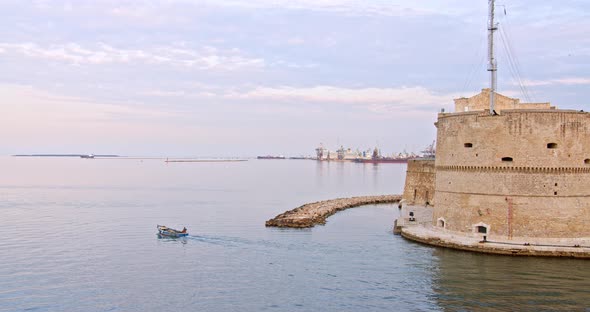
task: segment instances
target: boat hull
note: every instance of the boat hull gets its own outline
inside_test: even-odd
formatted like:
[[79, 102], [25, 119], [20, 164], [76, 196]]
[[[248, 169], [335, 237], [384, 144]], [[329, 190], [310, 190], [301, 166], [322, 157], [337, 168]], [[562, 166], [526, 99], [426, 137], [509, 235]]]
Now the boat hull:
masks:
[[189, 233], [185, 231], [180, 231], [164, 226], [159, 225], [157, 226], [158, 230], [158, 236], [163, 237], [177, 238], [181, 237], [185, 237], [189, 235]]
[[185, 237], [189, 235], [188, 233], [172, 233], [164, 232], [160, 232], [157, 234], [159, 237], [176, 238]]

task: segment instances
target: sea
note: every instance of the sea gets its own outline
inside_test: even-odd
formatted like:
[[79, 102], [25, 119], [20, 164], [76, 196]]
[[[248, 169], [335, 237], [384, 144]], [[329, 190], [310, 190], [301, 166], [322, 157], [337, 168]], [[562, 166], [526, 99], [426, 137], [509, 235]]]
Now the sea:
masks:
[[[364, 195], [402, 194], [406, 164], [361, 164], [345, 162], [320, 162], [309, 160], [251, 160], [240, 162], [165, 163], [162, 159], [97, 159], [30, 157], [0, 157], [0, 311], [449, 311], [590, 311], [590, 260], [483, 255], [427, 246], [408, 241], [392, 233], [393, 221], [400, 214], [397, 205], [373, 205], [349, 209], [331, 216], [326, 224], [309, 229], [265, 228], [265, 221], [283, 212], [313, 201]], [[191, 235], [183, 239], [163, 239], [156, 236], [158, 224], [180, 229], [185, 226]]]

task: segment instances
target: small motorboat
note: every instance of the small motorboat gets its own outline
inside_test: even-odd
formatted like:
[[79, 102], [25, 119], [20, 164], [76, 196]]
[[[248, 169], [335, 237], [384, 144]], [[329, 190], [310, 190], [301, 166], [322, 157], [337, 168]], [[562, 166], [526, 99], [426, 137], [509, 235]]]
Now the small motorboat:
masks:
[[175, 229], [169, 228], [165, 226], [161, 225], [157, 225], [158, 231], [158, 235], [164, 237], [173, 237], [171, 238], [185, 237], [189, 235], [186, 228], [184, 228], [180, 231]]

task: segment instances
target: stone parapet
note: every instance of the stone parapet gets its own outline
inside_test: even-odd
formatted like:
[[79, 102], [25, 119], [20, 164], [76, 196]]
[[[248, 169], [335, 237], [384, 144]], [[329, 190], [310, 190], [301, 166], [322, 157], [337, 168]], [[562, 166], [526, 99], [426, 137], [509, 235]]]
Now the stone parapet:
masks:
[[[459, 98], [454, 100], [455, 104], [455, 112], [472, 111], [484, 111], [489, 110], [490, 104], [490, 97], [491, 89], [487, 88], [482, 90], [482, 92], [469, 98]], [[495, 92], [495, 109], [497, 112], [501, 112], [505, 110], [516, 109], [551, 109], [553, 108], [549, 102], [539, 103], [520, 103], [520, 100], [515, 98], [511, 98]]]

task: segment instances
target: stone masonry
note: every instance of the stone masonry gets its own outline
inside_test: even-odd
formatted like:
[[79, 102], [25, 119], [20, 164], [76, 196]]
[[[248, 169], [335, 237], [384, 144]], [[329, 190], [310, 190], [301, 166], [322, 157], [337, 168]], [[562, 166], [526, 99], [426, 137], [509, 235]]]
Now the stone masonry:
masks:
[[405, 203], [412, 205], [433, 205], [435, 181], [435, 162], [434, 158], [428, 158], [426, 159], [414, 159], [408, 161], [404, 191], [402, 198]]
[[[472, 97], [455, 99], [455, 112], [461, 112], [489, 110], [490, 96], [490, 88], [482, 89], [482, 92]], [[555, 109], [548, 102], [544, 103], [520, 103], [519, 99], [512, 98], [496, 93], [495, 96], [495, 109], [498, 113], [504, 110], [511, 109]]]
[[[437, 145], [434, 166], [434, 203], [432, 219], [429, 226], [416, 225], [401, 229], [401, 234], [408, 238], [431, 244], [456, 248], [465, 240], [473, 240], [480, 245], [472, 250], [481, 251], [494, 244], [496, 250], [508, 250], [518, 245], [525, 246], [526, 252], [509, 253], [513, 254], [578, 256], [588, 253], [590, 238], [590, 152], [590, 112], [557, 109], [548, 103], [532, 103], [520, 104], [518, 99], [513, 99], [497, 94], [496, 114], [489, 114], [489, 89], [484, 89], [481, 93], [470, 98], [455, 99], [456, 113], [439, 113], [437, 123]], [[404, 201], [412, 202], [414, 189], [419, 200], [417, 182], [426, 170], [411, 170], [409, 163]], [[569, 250], [559, 251], [560, 246]], [[424, 184], [429, 185], [427, 178]]]
[[454, 231], [511, 237], [561, 238], [574, 237], [590, 237], [590, 229], [587, 225], [590, 221], [590, 114], [578, 111], [550, 109], [505, 109], [498, 115], [491, 115], [485, 110], [466, 112], [439, 114], [437, 124], [437, 140], [435, 200], [437, 204], [434, 209], [433, 224]]

